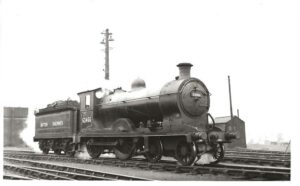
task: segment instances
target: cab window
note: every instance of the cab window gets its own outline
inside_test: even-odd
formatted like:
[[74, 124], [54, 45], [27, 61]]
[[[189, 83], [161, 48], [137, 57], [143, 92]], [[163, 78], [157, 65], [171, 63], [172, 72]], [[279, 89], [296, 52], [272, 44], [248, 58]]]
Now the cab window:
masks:
[[81, 96], [80, 99], [81, 110], [82, 109], [86, 108], [85, 107], [85, 96]]
[[90, 95], [86, 95], [85, 100], [85, 108], [89, 108], [90, 106]]

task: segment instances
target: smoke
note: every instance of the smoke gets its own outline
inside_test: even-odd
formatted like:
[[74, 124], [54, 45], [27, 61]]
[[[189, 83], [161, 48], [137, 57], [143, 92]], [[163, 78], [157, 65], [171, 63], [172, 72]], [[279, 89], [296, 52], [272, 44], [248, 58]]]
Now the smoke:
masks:
[[34, 112], [32, 108], [29, 108], [28, 113], [28, 117], [26, 122], [27, 126], [24, 130], [20, 132], [19, 137], [24, 141], [26, 145], [32, 149], [33, 151], [37, 152], [41, 152], [39, 148], [39, 147], [38, 143], [33, 141], [33, 138], [35, 134], [35, 121]]
[[200, 159], [195, 163], [198, 164], [203, 165], [206, 164], [210, 164], [210, 163], [215, 161], [215, 160], [212, 155], [213, 154], [207, 153], [206, 153], [202, 155]]
[[[81, 151], [77, 153], [76, 153], [75, 157], [82, 159], [91, 159], [90, 155], [88, 153], [85, 145], [84, 145]], [[116, 156], [114, 154], [110, 153], [104, 153], [106, 154], [101, 154], [101, 157], [108, 158], [115, 158]]]
[[116, 158], [115, 154], [111, 153], [104, 153], [106, 154], [102, 154], [101, 157], [110, 158]]
[[91, 158], [88, 153], [85, 145], [82, 150], [83, 151], [79, 151], [81, 152], [75, 154], [75, 157], [82, 159], [90, 159]]

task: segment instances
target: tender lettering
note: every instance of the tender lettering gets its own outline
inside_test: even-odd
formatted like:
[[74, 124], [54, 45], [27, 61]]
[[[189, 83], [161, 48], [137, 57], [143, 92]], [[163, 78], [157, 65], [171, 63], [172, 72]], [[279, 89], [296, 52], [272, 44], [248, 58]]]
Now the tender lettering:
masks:
[[63, 126], [63, 121], [54, 121], [53, 123], [52, 121], [52, 126]]
[[40, 127], [48, 127], [48, 123], [40, 123]]

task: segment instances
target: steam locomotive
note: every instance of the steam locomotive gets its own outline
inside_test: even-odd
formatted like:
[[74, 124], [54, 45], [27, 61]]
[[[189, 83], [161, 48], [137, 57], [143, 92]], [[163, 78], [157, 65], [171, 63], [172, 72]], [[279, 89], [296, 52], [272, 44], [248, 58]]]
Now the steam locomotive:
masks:
[[[145, 83], [142, 79], [137, 79], [131, 84], [132, 89], [128, 91], [118, 88], [111, 91], [105, 89], [99, 88], [78, 93], [80, 102], [70, 100], [55, 102], [42, 109], [35, 112], [36, 120], [36, 132], [34, 137], [34, 141], [38, 142], [41, 150], [46, 154], [51, 150], [56, 154], [64, 154], [72, 156], [78, 151], [85, 149], [92, 158], [98, 158], [101, 154], [108, 153], [114, 153], [120, 160], [125, 160], [137, 155], [144, 155], [149, 162], [158, 162], [164, 156], [174, 157], [181, 165], [191, 165], [201, 157], [205, 153], [211, 154], [215, 162], [220, 161], [224, 156], [224, 143], [230, 143], [235, 137], [235, 133], [220, 130], [219, 128], [215, 127], [213, 118], [208, 112], [210, 105], [210, 94], [204, 83], [198, 79], [190, 77], [190, 70], [193, 65], [189, 63], [181, 63], [176, 66], [179, 67], [179, 75], [173, 80], [167, 83], [158, 90], [148, 90]], [[208, 121], [210, 117], [212, 122]]]

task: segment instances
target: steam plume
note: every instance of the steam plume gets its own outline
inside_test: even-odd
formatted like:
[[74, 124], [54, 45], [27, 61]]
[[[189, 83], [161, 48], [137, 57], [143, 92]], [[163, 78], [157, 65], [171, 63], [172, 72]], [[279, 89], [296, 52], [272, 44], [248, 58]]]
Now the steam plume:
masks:
[[29, 108], [29, 112], [28, 117], [26, 123], [27, 123], [27, 127], [19, 134], [20, 137], [26, 144], [28, 146], [33, 150], [36, 152], [41, 152], [39, 148], [38, 143], [33, 141], [33, 138], [35, 134], [35, 122], [34, 113], [32, 108]]

